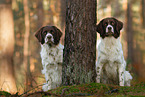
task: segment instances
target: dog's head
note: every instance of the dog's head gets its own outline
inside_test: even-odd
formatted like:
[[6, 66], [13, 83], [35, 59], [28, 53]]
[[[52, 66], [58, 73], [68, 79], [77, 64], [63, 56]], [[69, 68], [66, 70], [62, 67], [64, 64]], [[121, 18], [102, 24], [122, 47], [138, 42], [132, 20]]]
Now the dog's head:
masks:
[[62, 33], [57, 27], [53, 26], [45, 26], [41, 28], [35, 33], [36, 38], [38, 39], [41, 44], [45, 44], [43, 43], [50, 45], [48, 46], [57, 45], [58, 44], [62, 35]]
[[120, 31], [123, 27], [123, 23], [120, 21], [112, 17], [113, 18], [106, 18], [100, 21], [100, 22], [97, 26], [97, 31], [100, 35], [102, 38], [113, 36], [113, 37], [118, 38], [120, 35]]

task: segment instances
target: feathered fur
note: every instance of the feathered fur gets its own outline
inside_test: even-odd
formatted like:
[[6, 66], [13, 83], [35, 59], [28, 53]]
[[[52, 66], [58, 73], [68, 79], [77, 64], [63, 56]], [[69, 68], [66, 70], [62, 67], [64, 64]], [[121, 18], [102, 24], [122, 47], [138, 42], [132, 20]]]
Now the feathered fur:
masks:
[[42, 60], [42, 64], [43, 68], [42, 73], [43, 74], [45, 75], [46, 83], [44, 83], [43, 87], [42, 87], [44, 91], [46, 91], [50, 89], [53, 89], [59, 86], [60, 86], [60, 85], [62, 81], [62, 68], [63, 54], [63, 50], [64, 46], [60, 44], [57, 45], [59, 46], [54, 47], [50, 47], [46, 44], [42, 44], [44, 45], [41, 45], [41, 49], [42, 48], [40, 53]]
[[45, 75], [46, 83], [44, 83], [43, 88], [42, 86], [43, 91], [48, 91], [49, 89], [53, 89], [61, 85], [62, 79], [62, 68], [63, 54], [63, 50], [64, 46], [60, 44], [60, 39], [62, 35], [62, 33], [57, 27], [53, 26], [45, 26], [41, 28], [37, 31], [35, 35], [39, 42], [40, 42], [41, 46], [41, 50], [40, 55], [41, 55], [42, 63], [43, 68], [42, 73], [43, 74]]
[[132, 78], [132, 77], [128, 71], [126, 71], [126, 63], [123, 54], [122, 46], [120, 40], [120, 30], [122, 29], [123, 25], [124, 24], [116, 19], [112, 18], [107, 18], [105, 19], [104, 19], [98, 24], [97, 29], [98, 33], [100, 33], [101, 39], [101, 41], [98, 46], [98, 55], [97, 59], [96, 68], [97, 77], [96, 79], [97, 83], [101, 83], [100, 82], [108, 84], [114, 84], [122, 86], [130, 86], [130, 82]]

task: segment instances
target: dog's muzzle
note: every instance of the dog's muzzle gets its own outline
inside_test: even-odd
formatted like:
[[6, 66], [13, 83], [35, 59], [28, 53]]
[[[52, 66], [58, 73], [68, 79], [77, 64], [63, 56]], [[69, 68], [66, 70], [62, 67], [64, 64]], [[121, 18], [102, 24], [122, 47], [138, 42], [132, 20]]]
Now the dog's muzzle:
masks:
[[54, 43], [54, 40], [52, 34], [48, 33], [45, 37], [45, 43], [49, 44]]
[[112, 25], [108, 25], [106, 28], [106, 35], [109, 36], [114, 34], [114, 29]]

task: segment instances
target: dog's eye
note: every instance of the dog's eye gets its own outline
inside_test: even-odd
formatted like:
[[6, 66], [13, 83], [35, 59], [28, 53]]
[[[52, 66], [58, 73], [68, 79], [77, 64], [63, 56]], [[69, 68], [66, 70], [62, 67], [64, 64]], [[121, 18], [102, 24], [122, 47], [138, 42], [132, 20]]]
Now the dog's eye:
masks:
[[104, 25], [105, 26], [109, 25], [108, 24], [107, 21]]
[[44, 35], [48, 34], [47, 33], [47, 31], [44, 31]]
[[114, 25], [114, 22], [111, 22], [111, 25]]
[[53, 34], [55, 32], [52, 30], [49, 32]]

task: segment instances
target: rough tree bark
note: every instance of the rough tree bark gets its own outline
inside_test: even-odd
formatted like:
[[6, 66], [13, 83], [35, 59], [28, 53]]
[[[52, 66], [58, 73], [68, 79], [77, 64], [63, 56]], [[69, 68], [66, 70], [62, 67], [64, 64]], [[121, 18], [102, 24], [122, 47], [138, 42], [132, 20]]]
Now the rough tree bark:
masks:
[[15, 92], [17, 91], [16, 86], [14, 71], [13, 57], [14, 49], [14, 24], [13, 20], [12, 5], [11, 7], [12, 1], [10, 0], [0, 0], [0, 89], [3, 90], [14, 93]]
[[62, 84], [65, 85], [79, 84], [86, 83], [95, 82], [96, 72], [95, 73], [96, 53], [96, 10], [96, 0], [66, 0], [66, 24], [65, 35], [64, 54], [63, 67], [62, 80]]

